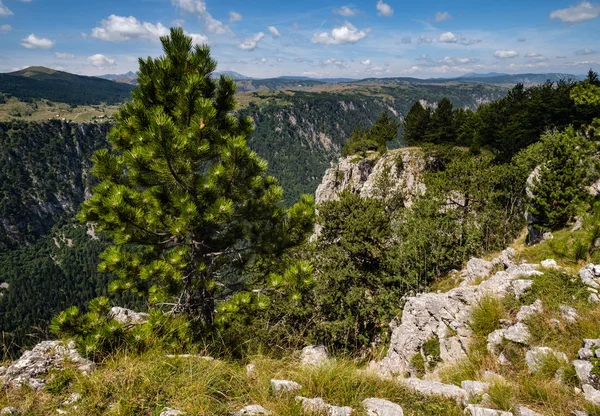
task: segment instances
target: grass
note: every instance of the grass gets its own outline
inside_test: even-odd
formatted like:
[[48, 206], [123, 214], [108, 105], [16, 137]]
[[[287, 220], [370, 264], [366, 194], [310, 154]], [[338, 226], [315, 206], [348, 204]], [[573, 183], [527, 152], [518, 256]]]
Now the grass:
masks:
[[103, 364], [100, 369], [87, 377], [68, 371], [55, 373], [52, 381], [40, 392], [35, 392], [28, 388], [7, 390], [0, 393], [0, 407], [13, 406], [20, 408], [28, 415], [55, 415], [58, 408], [70, 409], [60, 405], [74, 392], [81, 392], [82, 398], [74, 414], [131, 416], [136, 415], [158, 415], [166, 406], [184, 411], [189, 415], [224, 415], [250, 404], [260, 404], [277, 415], [301, 416], [301, 409], [293, 397], [297, 394], [274, 396], [270, 390], [270, 379], [289, 379], [300, 383], [304, 387], [298, 394], [307, 397], [321, 397], [330, 404], [353, 407], [361, 415], [361, 401], [374, 396], [401, 404], [406, 415], [461, 415], [462, 411], [453, 400], [438, 399], [432, 400], [412, 392], [394, 381], [377, 378], [359, 372], [356, 363], [350, 360], [341, 359], [317, 368], [301, 368], [295, 358], [273, 359], [257, 355], [249, 360], [257, 367], [253, 375], [247, 375], [244, 362], [207, 361], [195, 359], [168, 359], [162, 351], [153, 351], [140, 355], [118, 354]]

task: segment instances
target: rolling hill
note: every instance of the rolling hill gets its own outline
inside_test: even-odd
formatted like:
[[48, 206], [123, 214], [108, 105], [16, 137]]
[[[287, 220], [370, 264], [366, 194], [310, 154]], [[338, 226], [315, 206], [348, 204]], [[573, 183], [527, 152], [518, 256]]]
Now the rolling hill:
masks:
[[130, 96], [133, 86], [99, 78], [72, 74], [43, 67], [30, 67], [16, 72], [0, 74], [0, 93], [9, 97], [15, 97], [24, 101], [43, 99], [75, 105], [117, 104], [126, 101]]

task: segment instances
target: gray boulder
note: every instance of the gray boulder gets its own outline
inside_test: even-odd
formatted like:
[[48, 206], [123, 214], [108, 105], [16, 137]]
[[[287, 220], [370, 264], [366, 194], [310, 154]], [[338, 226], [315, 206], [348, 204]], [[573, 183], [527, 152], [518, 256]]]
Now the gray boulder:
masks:
[[371, 398], [363, 400], [362, 404], [366, 411], [368, 416], [404, 416], [402, 407], [397, 404], [387, 400], [375, 398]]
[[512, 286], [513, 292], [515, 296], [517, 299], [521, 297], [524, 293], [530, 289], [533, 284], [533, 280], [520, 279], [512, 282]]
[[51, 369], [61, 369], [72, 366], [76, 368], [80, 371], [87, 374], [95, 370], [96, 367], [94, 363], [82, 357], [75, 348], [75, 343], [71, 341], [66, 344], [60, 341], [43, 341], [35, 346], [32, 350], [27, 351], [16, 361], [7, 368], [5, 373], [2, 377], [5, 385], [16, 387], [26, 384], [37, 390], [43, 388], [45, 385], [43, 378]]
[[490, 386], [489, 383], [485, 382], [469, 380], [465, 380], [461, 382], [461, 387], [468, 393], [469, 399], [479, 396], [481, 396], [488, 391]]
[[542, 301], [539, 299], [532, 304], [527, 306], [521, 306], [516, 316], [516, 321], [521, 322], [538, 313], [542, 313], [543, 311]]
[[14, 407], [6, 407], [0, 410], [0, 415], [5, 416], [20, 416], [24, 413], [18, 409]]
[[534, 347], [526, 352], [526, 357], [525, 357], [527, 366], [530, 373], [534, 374], [540, 371], [546, 359], [551, 359], [552, 356], [559, 361], [564, 364], [568, 363], [568, 358], [565, 353], [561, 352], [557, 352], [552, 349], [548, 347]]
[[327, 403], [320, 397], [316, 398], [308, 398], [300, 396], [296, 396], [296, 401], [301, 401], [302, 410], [303, 414], [312, 415], [341, 416], [349, 416], [353, 413], [353, 409], [349, 407], [334, 406]]
[[582, 384], [586, 384], [590, 382], [591, 374], [593, 368], [593, 364], [589, 361], [585, 360], [574, 360], [572, 363], [575, 369], [578, 378]]
[[504, 332], [504, 338], [519, 344], [527, 345], [531, 337], [528, 328], [525, 324], [520, 322], [508, 328]]
[[494, 262], [488, 261], [478, 258], [471, 258], [468, 262], [465, 270], [461, 274], [464, 282], [469, 283], [477, 279], [487, 278], [492, 271], [494, 267]]
[[580, 360], [589, 360], [589, 359], [594, 357], [594, 352], [592, 349], [588, 348], [580, 348], [578, 352], [578, 356]]
[[465, 415], [474, 416], [513, 416], [513, 413], [504, 411], [486, 408], [478, 405], [470, 404], [465, 408]]
[[545, 416], [528, 408], [523, 406], [519, 406], [516, 412], [516, 416]]
[[278, 394], [294, 392], [298, 391], [302, 389], [301, 385], [293, 381], [287, 380], [280, 380], [272, 379], [270, 383], [271, 383], [271, 388], [273, 393]]
[[505, 329], [498, 329], [488, 334], [487, 341], [487, 350], [492, 354], [498, 354], [498, 347], [503, 343], [504, 337]]
[[330, 357], [327, 348], [323, 345], [319, 345], [315, 346], [311, 345], [310, 346], [304, 347], [301, 353], [300, 359], [303, 366], [318, 366], [323, 364], [329, 361]]
[[541, 262], [541, 266], [544, 268], [558, 269], [559, 268], [557, 262], [553, 259], [546, 259]]
[[180, 416], [185, 415], [185, 413], [181, 411], [169, 408], [165, 408], [160, 414], [159, 416]]
[[584, 284], [588, 286], [596, 289], [600, 289], [600, 285], [597, 281], [600, 276], [596, 272], [594, 264], [589, 264], [581, 269], [580, 268], [579, 275], [580, 279]]
[[232, 416], [245, 416], [266, 415], [271, 415], [274, 413], [272, 412], [267, 410], [263, 407], [259, 405], [250, 405], [243, 408], [236, 412], [232, 412]]
[[130, 326], [142, 324], [148, 322], [150, 315], [146, 313], [135, 312], [135, 311], [126, 308], [118, 307], [112, 307], [108, 314], [108, 319], [113, 319], [125, 325]]
[[460, 404], [465, 404], [468, 400], [468, 394], [466, 390], [454, 385], [444, 384], [439, 382], [422, 380], [417, 378], [399, 378], [398, 381], [419, 393], [428, 396], [440, 396], [456, 400]]
[[584, 384], [582, 387], [584, 394], [585, 399], [589, 401], [595, 405], [596, 406], [600, 406], [600, 391], [597, 390], [592, 386], [588, 384]]
[[576, 309], [572, 307], [563, 305], [562, 304], [559, 308], [561, 313], [562, 318], [566, 321], [570, 323], [575, 323], [579, 317], [579, 316]]

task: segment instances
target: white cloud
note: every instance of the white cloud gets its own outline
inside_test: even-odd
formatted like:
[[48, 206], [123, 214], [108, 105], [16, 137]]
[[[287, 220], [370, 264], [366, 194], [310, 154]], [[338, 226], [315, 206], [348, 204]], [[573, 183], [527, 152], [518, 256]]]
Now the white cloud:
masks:
[[367, 60], [361, 61], [361, 64], [366, 66], [370, 66], [371, 64], [371, 62], [368, 58]]
[[4, 16], [13, 15], [13, 12], [5, 6], [3, 5], [2, 0], [0, 0], [0, 16]]
[[315, 33], [312, 38], [312, 43], [321, 44], [341, 45], [342, 44], [353, 44], [366, 37], [370, 30], [371, 29], [359, 30], [350, 23], [346, 21], [343, 25], [335, 28], [330, 32]]
[[421, 35], [418, 39], [417, 43], [418, 42], [420, 44], [429, 44], [433, 43], [433, 38], [423, 35]]
[[453, 18], [449, 12], [445, 11], [443, 12], [437, 12], [435, 16], [435, 22], [441, 22], [445, 21], [450, 20]]
[[550, 19], [559, 19], [564, 22], [569, 23], [578, 23], [596, 18], [600, 15], [600, 4], [587, 1], [583, 1], [578, 5], [572, 5], [568, 8], [556, 10], [550, 13]]
[[582, 49], [575, 51], [575, 55], [588, 55], [595, 54], [596, 52], [596, 51], [589, 48], [584, 48], [586, 49]]
[[519, 53], [515, 51], [509, 50], [499, 50], [494, 53], [494, 57], [501, 59], [509, 59], [514, 58], [519, 56]]
[[277, 28], [273, 26], [268, 26], [268, 29], [273, 36], [276, 37], [281, 37], [281, 35]]
[[55, 46], [55, 41], [50, 40], [46, 38], [40, 38], [33, 34], [30, 34], [29, 36], [21, 40], [21, 46], [30, 49], [50, 49]]
[[55, 57], [58, 59], [73, 59], [75, 56], [72, 54], [67, 52], [61, 53], [57, 53], [59, 52], [55, 53]]
[[116, 60], [114, 59], [109, 58], [102, 54], [94, 54], [96, 55], [89, 56], [87, 59], [88, 62], [94, 66], [98, 68], [108, 68], [116, 66]]
[[259, 33], [247, 38], [241, 42], [238, 46], [238, 48], [245, 50], [254, 50], [258, 45], [258, 44], [264, 37], [265, 36], [263, 32], [259, 32]]
[[385, 3], [381, 0], [379, 0], [376, 6], [378, 12], [377, 15], [379, 16], [390, 17], [393, 15], [394, 11], [392, 7]]
[[91, 36], [97, 39], [110, 42], [121, 42], [136, 39], [141, 39], [158, 40], [158, 38], [169, 34], [169, 29], [160, 23], [154, 24], [146, 22], [141, 22], [133, 16], [125, 17], [123, 16], [111, 15], [106, 19], [101, 21], [100, 26], [92, 29]]
[[209, 39], [204, 35], [203, 34], [189, 33], [184, 33], [188, 36], [192, 38], [192, 43], [195, 45], [202, 45], [207, 44], [209, 43]]
[[196, 15], [204, 22], [205, 28], [209, 33], [220, 34], [218, 35], [228, 34], [232, 35], [233, 33], [229, 27], [222, 22], [212, 17], [212, 15], [207, 10], [205, 0], [172, 0], [172, 4], [184, 11]]
[[538, 53], [534, 52], [531, 52], [524, 55], [526, 58], [530, 58], [531, 61], [542, 61], [547, 59], [542, 55]]
[[6, 33], [12, 31], [12, 26], [7, 24], [3, 24], [5, 25], [0, 25], [0, 33]]
[[346, 6], [342, 6], [341, 8], [332, 10], [334, 13], [340, 15], [344, 17], [350, 17], [355, 16], [359, 13], [359, 9], [353, 8]]
[[325, 66], [334, 65], [340, 68], [346, 68], [345, 62], [338, 59], [332, 58], [324, 61], [321, 61], [320, 64], [321, 66]]
[[442, 43], [456, 43], [458, 42], [458, 38], [451, 32], [446, 32], [444, 33], [443, 33], [439, 36], [438, 41]]
[[234, 11], [230, 11], [229, 14], [229, 22], [231, 23], [241, 21], [243, 17], [242, 14], [238, 13]]

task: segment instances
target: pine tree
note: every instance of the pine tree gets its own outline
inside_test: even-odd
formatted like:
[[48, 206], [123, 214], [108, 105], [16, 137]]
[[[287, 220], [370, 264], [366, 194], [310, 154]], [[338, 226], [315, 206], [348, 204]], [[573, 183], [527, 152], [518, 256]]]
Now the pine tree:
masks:
[[456, 132], [454, 126], [453, 106], [450, 100], [444, 97], [439, 103], [437, 107], [432, 114], [430, 124], [427, 135], [427, 141], [437, 144], [448, 144], [456, 142]]
[[384, 154], [387, 150], [387, 143], [397, 138], [399, 125], [397, 121], [391, 118], [387, 112], [383, 112], [378, 118], [373, 126], [369, 130], [364, 130], [359, 126], [356, 127], [342, 149], [342, 156], [347, 156], [361, 152], [372, 151], [377, 151]]
[[118, 122], [108, 136], [113, 149], [100, 150], [94, 155], [92, 173], [102, 180], [82, 209], [79, 220], [96, 223], [115, 243], [102, 254], [101, 271], [113, 272], [118, 278], [109, 286], [112, 291], [131, 290], [149, 298], [152, 303], [170, 306], [173, 312], [185, 313], [209, 325], [213, 323], [217, 298], [242, 289], [249, 280], [256, 281], [255, 271], [259, 265], [275, 263], [284, 249], [301, 243], [312, 226], [314, 211], [311, 197], [302, 197], [299, 203], [287, 210], [281, 205], [282, 191], [273, 177], [266, 175], [267, 163], [247, 147], [246, 139], [252, 130], [251, 120], [233, 117], [235, 84], [231, 78], [221, 76], [218, 82], [211, 77], [216, 65], [207, 46], [192, 46], [192, 40], [179, 27], [161, 40], [165, 55], [156, 59], [140, 59], [138, 81], [132, 100], [123, 106], [115, 117]]
[[402, 125], [404, 133], [403, 140], [406, 144], [412, 146], [417, 145], [423, 141], [429, 127], [431, 116], [430, 110], [423, 107], [420, 102], [415, 102], [415, 103], [407, 114]]

